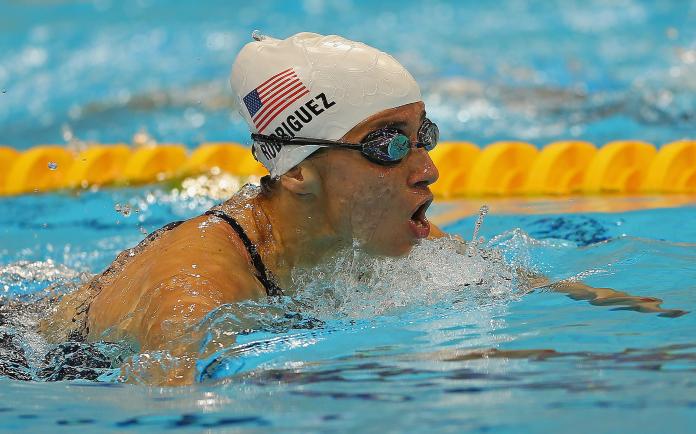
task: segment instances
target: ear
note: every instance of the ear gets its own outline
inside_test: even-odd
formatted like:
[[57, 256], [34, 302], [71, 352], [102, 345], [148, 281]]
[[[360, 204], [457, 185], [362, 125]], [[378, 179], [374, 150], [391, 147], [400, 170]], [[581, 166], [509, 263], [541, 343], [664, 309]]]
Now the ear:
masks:
[[311, 162], [303, 161], [280, 177], [281, 184], [284, 188], [297, 195], [302, 196], [317, 195], [321, 190], [321, 179], [317, 169]]

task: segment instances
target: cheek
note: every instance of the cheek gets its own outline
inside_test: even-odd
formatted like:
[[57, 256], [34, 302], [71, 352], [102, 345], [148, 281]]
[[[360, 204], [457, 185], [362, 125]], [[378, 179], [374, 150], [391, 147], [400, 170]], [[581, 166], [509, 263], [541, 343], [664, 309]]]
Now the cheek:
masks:
[[402, 237], [403, 215], [404, 206], [400, 199], [403, 193], [398, 190], [397, 184], [393, 173], [386, 173], [385, 177], [380, 177], [381, 171], [377, 176], [369, 181], [362, 182], [356, 186], [356, 194], [350, 210], [352, 219], [354, 235], [371, 244], [381, 244], [385, 247], [394, 243], [396, 238]]
[[358, 154], [350, 152], [336, 155], [327, 168], [325, 183], [328, 199], [343, 208], [344, 212], [350, 210], [349, 214], [359, 211], [379, 209], [385, 204], [392, 202], [396, 194], [396, 171], [392, 168], [382, 168], [371, 163]]
[[358, 155], [347, 155], [334, 159], [331, 166], [327, 166], [327, 176], [325, 182], [327, 201], [330, 206], [331, 219], [335, 228], [347, 236], [354, 237], [365, 243], [369, 250], [391, 255], [400, 254], [404, 247], [403, 232], [405, 225], [404, 217], [403, 190], [405, 185], [404, 174], [400, 172], [398, 167], [390, 168], [378, 167]]

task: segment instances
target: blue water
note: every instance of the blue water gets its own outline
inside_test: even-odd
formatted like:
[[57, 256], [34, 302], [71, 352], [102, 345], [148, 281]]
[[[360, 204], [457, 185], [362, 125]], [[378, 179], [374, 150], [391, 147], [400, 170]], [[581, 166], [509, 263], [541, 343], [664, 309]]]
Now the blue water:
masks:
[[372, 44], [393, 54], [408, 67], [421, 85], [430, 116], [440, 124], [444, 140], [470, 140], [481, 145], [500, 139], [527, 140], [539, 146], [556, 139], [579, 138], [600, 144], [621, 138], [642, 139], [658, 145], [685, 137], [694, 138], [696, 105], [696, 4], [692, 1], [623, 0], [619, 1], [451, 1], [447, 2], [331, 0], [229, 2], [222, 0], [175, 2], [160, 0], [16, 2], [0, 0], [0, 143], [24, 148], [41, 143], [64, 143], [64, 126], [84, 141], [126, 142], [143, 127], [158, 141], [180, 142], [193, 146], [205, 140], [248, 141], [246, 128], [238, 115], [232, 113], [228, 77], [233, 58], [255, 28], [279, 38], [301, 31], [335, 33]]
[[[426, 429], [435, 432], [664, 432], [686, 432], [696, 420], [695, 390], [696, 342], [693, 337], [696, 321], [692, 313], [676, 318], [596, 306], [545, 290], [524, 294], [504, 283], [481, 288], [461, 286], [473, 273], [461, 255], [421, 245], [411, 257], [395, 264], [398, 271], [357, 286], [345, 268], [336, 263], [326, 289], [332, 293], [331, 303], [319, 292], [326, 282], [309, 276], [307, 288], [295, 296], [313, 308], [300, 310], [272, 303], [248, 304], [239, 308], [245, 325], [254, 331], [240, 334], [235, 344], [218, 353], [214, 367], [204, 360], [206, 383], [192, 387], [163, 389], [113, 383], [115, 369], [101, 369], [101, 381], [29, 382], [0, 379], [0, 430], [43, 432], [111, 432], [168, 430], [230, 432], [264, 432], [270, 428], [284, 432], [412, 432]], [[533, 269], [555, 280], [578, 276], [591, 285], [662, 298], [664, 308], [694, 310], [696, 300], [696, 227], [687, 223], [696, 213], [694, 206], [625, 212], [548, 215], [503, 215], [493, 208], [481, 227], [486, 247], [500, 250], [507, 264]], [[80, 272], [97, 273], [122, 249], [132, 246], [143, 237], [140, 227], [149, 231], [168, 221], [194, 216], [215, 201], [201, 196], [195, 203], [163, 188], [84, 192], [77, 197], [56, 194], [5, 199], [1, 203], [0, 288], [15, 297], [35, 293], [53, 282], [64, 288], [81, 279]], [[469, 239], [476, 219], [472, 217], [453, 222], [444, 229]], [[223, 322], [212, 330], [234, 330], [239, 321], [229, 319], [224, 308], [216, 316]], [[488, 350], [532, 350], [516, 356], [474, 356]], [[502, 271], [499, 263], [484, 263], [483, 276], [488, 278]], [[25, 344], [40, 353], [51, 348], [27, 338]], [[114, 210], [115, 204], [132, 206], [128, 217]], [[299, 317], [276, 316], [279, 308]], [[434, 216], [443, 211], [443, 205], [435, 205]]]
[[[594, 433], [691, 431], [696, 421], [696, 318], [693, 312], [676, 318], [588, 304], [551, 291], [524, 292], [516, 270], [531, 269], [554, 280], [576, 277], [589, 284], [662, 299], [664, 308], [696, 311], [696, 199], [691, 205], [616, 213], [504, 214], [493, 206], [481, 229], [484, 251], [500, 253], [502, 260], [457, 254], [449, 244], [424, 243], [408, 258], [396, 261], [346, 261], [347, 256], [298, 278], [303, 288], [289, 300], [244, 304], [214, 312], [211, 333], [235, 332], [238, 341], [199, 365], [206, 382], [190, 387], [165, 389], [113, 382], [120, 363], [87, 369], [99, 379], [43, 382], [41, 367], [57, 370], [85, 353], [79, 346], [46, 364], [43, 357], [56, 349], [27, 329], [43, 312], [27, 312], [0, 330], [15, 337], [31, 357], [33, 382], [0, 378], [0, 432], [409, 432]], [[160, 142], [180, 142], [192, 147], [205, 140], [246, 140], [246, 128], [232, 110], [227, 78], [234, 55], [255, 28], [280, 38], [302, 30], [341, 34], [390, 51], [410, 69], [421, 84], [430, 117], [440, 124], [444, 138], [486, 143], [501, 139], [524, 139], [540, 146], [554, 139], [580, 138], [598, 143], [631, 137], [659, 144], [696, 135], [696, 3], [683, 1], [485, 2], [328, 1], [168, 2], [155, 0], [19, 2], [0, 0], [0, 143], [23, 149], [41, 143], [63, 143], [75, 137], [86, 141], [121, 142], [144, 130]], [[162, 185], [142, 188], [61, 193], [0, 199], [0, 296], [11, 299], [30, 298], [51, 287], [63, 292], [106, 267], [117, 254], [167, 222], [197, 215], [219, 200]], [[470, 240], [474, 216], [448, 222], [443, 229]], [[348, 270], [356, 265], [378, 277], [359, 282]], [[458, 204], [436, 203], [431, 212], [436, 216]], [[545, 209], [544, 200], [534, 200], [528, 208]], [[12, 355], [0, 351], [0, 368]]]

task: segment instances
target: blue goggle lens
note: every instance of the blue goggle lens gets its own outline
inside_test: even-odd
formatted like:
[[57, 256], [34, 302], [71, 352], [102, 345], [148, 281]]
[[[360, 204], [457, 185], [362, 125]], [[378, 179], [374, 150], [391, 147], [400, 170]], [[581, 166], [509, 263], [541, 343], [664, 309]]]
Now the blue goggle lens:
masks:
[[[373, 132], [366, 137], [362, 144], [362, 152], [368, 159], [379, 164], [391, 164], [396, 163], [405, 158], [413, 144], [407, 136], [397, 129], [387, 127]], [[439, 130], [436, 124], [427, 119], [425, 119], [418, 132], [418, 141], [415, 146], [424, 148], [428, 151], [432, 150], [436, 146], [439, 139]]]

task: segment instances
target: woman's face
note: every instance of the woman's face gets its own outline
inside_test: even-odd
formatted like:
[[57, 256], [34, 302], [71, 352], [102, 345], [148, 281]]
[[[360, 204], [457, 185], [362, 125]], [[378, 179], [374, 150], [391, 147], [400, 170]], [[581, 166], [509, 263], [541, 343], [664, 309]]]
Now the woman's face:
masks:
[[[383, 166], [369, 161], [358, 151], [346, 149], [330, 149], [317, 156], [315, 161], [321, 169], [322, 185], [322, 198], [328, 218], [335, 231], [343, 237], [357, 241], [368, 252], [379, 255], [398, 256], [408, 253], [417, 240], [427, 237], [430, 228], [424, 213], [433, 197], [428, 186], [438, 180], [439, 172], [425, 149], [413, 147], [402, 161], [393, 166]], [[425, 117], [424, 103], [416, 102], [378, 113], [357, 125], [341, 139], [348, 143], [359, 143], [370, 133], [386, 126], [400, 130], [415, 143], [417, 139], [417, 133]]]

